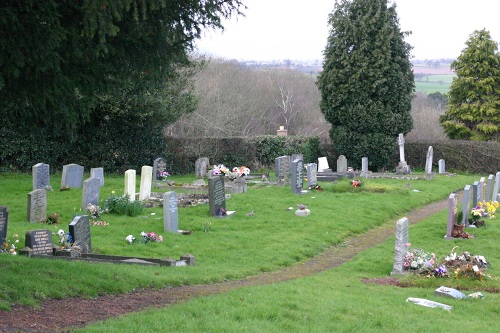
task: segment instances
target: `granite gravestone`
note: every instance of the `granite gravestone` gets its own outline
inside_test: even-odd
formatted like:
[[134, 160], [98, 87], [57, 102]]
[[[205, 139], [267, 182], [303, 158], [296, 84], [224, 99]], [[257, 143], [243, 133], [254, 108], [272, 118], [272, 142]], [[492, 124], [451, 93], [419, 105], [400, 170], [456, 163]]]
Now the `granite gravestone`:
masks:
[[291, 164], [291, 188], [292, 192], [298, 194], [302, 194], [303, 188], [303, 161], [301, 160], [294, 160]]
[[226, 208], [225, 195], [224, 176], [215, 176], [208, 179], [209, 199], [210, 215], [216, 217], [225, 216], [227, 211]]
[[124, 183], [124, 195], [128, 195], [131, 202], [136, 200], [135, 199], [136, 181], [136, 170], [130, 169], [125, 172]]
[[406, 253], [408, 246], [408, 236], [409, 232], [408, 231], [409, 225], [408, 218], [405, 217], [397, 221], [396, 226], [395, 243], [394, 258], [393, 269], [390, 275], [400, 275], [405, 274], [404, 267], [404, 257]]
[[83, 179], [84, 167], [77, 164], [69, 164], [63, 166], [62, 176], [61, 183], [61, 188], [81, 188], [83, 183]]
[[472, 200], [471, 187], [470, 185], [466, 185], [464, 188], [463, 192], [462, 205], [462, 211], [463, 215], [462, 220], [462, 224], [466, 227], [470, 226], [469, 225], [468, 219], [471, 211], [471, 204]]
[[89, 203], [90, 204], [97, 206], [99, 205], [100, 191], [101, 183], [99, 179], [91, 177], [85, 180], [83, 184], [82, 197], [82, 210], [85, 210]]
[[161, 175], [162, 173], [166, 171], [166, 163], [164, 159], [162, 158], [158, 158], [154, 160], [153, 167], [153, 174], [154, 180], [162, 180]]
[[337, 160], [337, 173], [343, 173], [347, 172], [347, 160], [345, 156], [344, 155], [340, 155]]
[[448, 214], [447, 231], [445, 237], [447, 239], [453, 239], [452, 234], [454, 229], [454, 225], [457, 223], [458, 209], [458, 195], [454, 193], [449, 194], [448, 203]]
[[278, 181], [287, 181], [290, 175], [290, 165], [289, 156], [281, 156], [275, 159], [275, 172], [277, 180]]
[[149, 166], [142, 166], [141, 171], [140, 185], [139, 200], [142, 201], [150, 197], [151, 195], [151, 191], [153, 172], [153, 167]]
[[46, 190], [42, 189], [38, 189], [28, 193], [27, 216], [29, 222], [41, 222], [46, 220], [46, 211], [47, 203], [46, 194]]
[[432, 173], [433, 155], [433, 147], [431, 146], [430, 145], [427, 152], [426, 159], [425, 172], [427, 179], [432, 178]]
[[495, 176], [491, 174], [488, 176], [488, 180], [486, 189], [486, 193], [485, 200], [488, 201], [492, 201], [493, 182], [494, 177]]
[[198, 158], [195, 163], [195, 176], [198, 178], [202, 178], [207, 176], [207, 174], [209, 167], [209, 158], [207, 157], [200, 157], [202, 158]]
[[73, 246], [79, 247], [82, 253], [91, 253], [91, 243], [90, 222], [89, 218], [86, 214], [81, 216], [76, 216], [69, 225], [69, 232], [72, 238], [73, 242]]
[[8, 208], [5, 206], [0, 206], [0, 244], [4, 243], [7, 237], [8, 221]]
[[171, 191], [163, 194], [163, 203], [164, 225], [164, 231], [169, 232], [177, 232], [178, 228], [178, 201], [176, 192]]
[[50, 186], [50, 168], [49, 164], [40, 163], [36, 163], [32, 168], [32, 180], [33, 190], [40, 189], [46, 189], [46, 187]]
[[308, 186], [309, 188], [313, 188], [316, 187], [317, 183], [317, 164], [315, 163], [309, 163], [307, 166], [307, 176]]
[[479, 201], [480, 203], [480, 196], [479, 181], [475, 181], [472, 186], [472, 207], [476, 207], [478, 203]]
[[25, 237], [25, 247], [31, 248], [30, 255], [53, 255], [53, 249], [54, 247], [52, 243], [52, 234], [50, 230], [45, 229], [43, 230], [31, 230], [26, 232]]
[[304, 160], [303, 155], [304, 154], [292, 154], [290, 157], [290, 163], [295, 160], [302, 160], [302, 161]]
[[498, 201], [498, 197], [497, 197], [499, 193], [500, 187], [500, 172], [497, 172], [495, 176], [495, 181], [492, 194], [491, 201]]
[[446, 173], [445, 168], [445, 161], [444, 159], [440, 159], [438, 162], [438, 170], [439, 174], [443, 174]]
[[479, 192], [480, 190], [479, 197], [478, 201], [484, 202], [485, 200], [485, 193], [486, 189], [485, 184], [485, 177], [481, 177], [479, 183]]
[[98, 167], [100, 168], [91, 168], [90, 173], [90, 178], [95, 178], [99, 179], [100, 183], [100, 186], [104, 186], [104, 172], [102, 167]]

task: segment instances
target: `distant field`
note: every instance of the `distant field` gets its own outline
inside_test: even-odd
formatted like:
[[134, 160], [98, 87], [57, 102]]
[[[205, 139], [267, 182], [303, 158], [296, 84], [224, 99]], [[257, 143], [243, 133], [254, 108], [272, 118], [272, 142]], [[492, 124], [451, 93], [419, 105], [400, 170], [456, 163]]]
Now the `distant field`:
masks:
[[416, 92], [423, 92], [428, 94], [433, 92], [448, 93], [451, 83], [453, 79], [456, 75], [450, 68], [450, 64], [446, 63], [447, 64], [442, 64], [438, 67], [430, 67], [426, 65], [422, 64], [414, 64], [413, 70], [415, 77]]

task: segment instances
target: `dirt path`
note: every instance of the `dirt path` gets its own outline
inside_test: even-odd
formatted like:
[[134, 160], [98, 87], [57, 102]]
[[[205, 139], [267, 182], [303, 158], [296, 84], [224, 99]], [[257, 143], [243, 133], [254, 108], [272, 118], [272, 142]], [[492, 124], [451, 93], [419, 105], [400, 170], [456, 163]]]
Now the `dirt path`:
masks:
[[[0, 311], [0, 332], [70, 332], [72, 327], [82, 327], [94, 322], [107, 319], [131, 312], [137, 312], [152, 307], [163, 307], [199, 296], [223, 293], [245, 286], [255, 286], [290, 280], [310, 275], [336, 267], [350, 260], [360, 252], [383, 242], [394, 234], [395, 221], [391, 221], [380, 227], [371, 230], [364, 234], [347, 239], [342, 246], [332, 247], [320, 255], [304, 263], [280, 271], [262, 274], [235, 281], [231, 281], [210, 285], [173, 287], [159, 290], [137, 290], [132, 293], [104, 296], [93, 299], [76, 298], [56, 300], [47, 300], [41, 303], [40, 309], [23, 306], [16, 306], [10, 311]], [[415, 224], [447, 207], [447, 201], [442, 201], [411, 212], [407, 216], [411, 224]]]

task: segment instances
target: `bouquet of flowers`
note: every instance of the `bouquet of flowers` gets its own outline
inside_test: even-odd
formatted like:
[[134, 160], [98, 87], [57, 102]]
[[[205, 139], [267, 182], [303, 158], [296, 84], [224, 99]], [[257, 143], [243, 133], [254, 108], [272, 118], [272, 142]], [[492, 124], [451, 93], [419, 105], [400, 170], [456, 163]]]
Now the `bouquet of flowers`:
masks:
[[352, 180], [351, 182], [352, 186], [356, 188], [359, 187], [363, 185], [363, 182], [359, 180]]
[[0, 247], [0, 253], [9, 253], [13, 255], [16, 255], [17, 253], [16, 249], [17, 251], [16, 245], [19, 241], [18, 239], [18, 235], [16, 234], [13, 235], [14, 240], [13, 241], [9, 243], [9, 240], [5, 239], [3, 243]]
[[61, 249], [70, 249], [73, 243], [73, 240], [71, 234], [68, 232], [65, 233], [64, 230], [60, 229], [61, 230], [58, 230], [57, 234], [59, 238], [59, 243], [61, 247]]
[[159, 175], [161, 180], [163, 181], [167, 180], [167, 178], [171, 175], [166, 171], [164, 171], [159, 174], [161, 175]]
[[[161, 235], [157, 235], [153, 232], [151, 232], [147, 233], [143, 231], [139, 240], [139, 242], [140, 242], [144, 244], [150, 242], [163, 242], [163, 238]], [[132, 235], [128, 235], [125, 239], [129, 244], [133, 244], [136, 240], [136, 238]]]

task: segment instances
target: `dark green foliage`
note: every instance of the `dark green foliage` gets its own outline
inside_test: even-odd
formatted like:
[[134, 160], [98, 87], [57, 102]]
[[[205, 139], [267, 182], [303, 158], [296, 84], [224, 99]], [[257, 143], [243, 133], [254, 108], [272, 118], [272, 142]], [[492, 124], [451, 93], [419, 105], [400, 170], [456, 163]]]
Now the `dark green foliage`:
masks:
[[324, 55], [323, 71], [318, 79], [318, 85], [322, 95], [321, 108], [326, 120], [332, 124], [330, 134], [337, 151], [347, 157], [353, 167], [360, 167], [362, 157], [368, 157], [371, 169], [375, 170], [386, 166], [396, 142], [399, 133], [408, 133], [412, 127], [412, 121], [410, 113], [414, 86], [412, 68], [409, 60], [411, 47], [403, 39], [408, 34], [400, 31], [395, 6], [387, 7], [387, 0], [356, 0], [352, 1], [342, 0], [337, 4], [334, 12], [330, 15], [329, 22], [331, 29]]
[[479, 140], [500, 140], [500, 55], [498, 51], [497, 43], [492, 40], [489, 32], [483, 29], [472, 34], [466, 42], [467, 46], [456, 60], [451, 64], [451, 68], [455, 70], [457, 77], [453, 79], [450, 89], [448, 109], [444, 115], [440, 117], [440, 122], [449, 138], [454, 139]]
[[143, 204], [139, 201], [135, 200], [130, 202], [130, 197], [127, 195], [119, 196], [112, 194], [103, 201], [103, 208], [106, 212], [119, 215], [125, 215], [133, 217], [137, 216], [141, 213], [143, 209]]
[[428, 96], [431, 102], [432, 101], [437, 108], [441, 108], [445, 107], [448, 103], [448, 96], [439, 92], [435, 92], [428, 94]]

